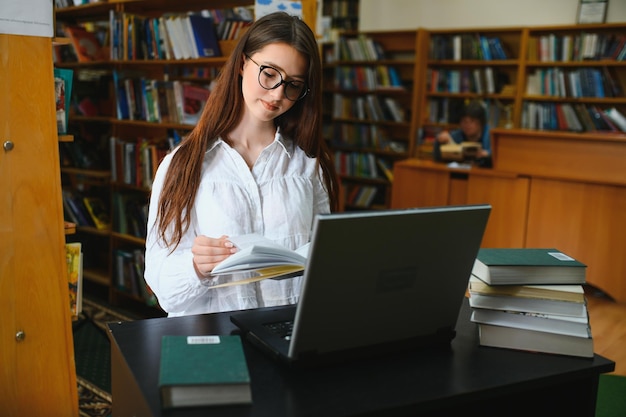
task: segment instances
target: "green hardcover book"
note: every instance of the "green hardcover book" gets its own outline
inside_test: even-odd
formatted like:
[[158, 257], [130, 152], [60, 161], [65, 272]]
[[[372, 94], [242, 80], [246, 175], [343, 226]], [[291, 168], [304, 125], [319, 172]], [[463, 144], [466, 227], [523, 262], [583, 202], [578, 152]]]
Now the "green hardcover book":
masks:
[[536, 248], [480, 248], [471, 274], [490, 285], [519, 285], [566, 284], [573, 285], [586, 283], [586, 265], [556, 249]]
[[179, 336], [167, 335], [162, 337], [159, 383], [162, 404], [163, 408], [241, 404], [248, 404], [252, 402], [249, 374], [240, 336], [234, 335], [206, 336]]

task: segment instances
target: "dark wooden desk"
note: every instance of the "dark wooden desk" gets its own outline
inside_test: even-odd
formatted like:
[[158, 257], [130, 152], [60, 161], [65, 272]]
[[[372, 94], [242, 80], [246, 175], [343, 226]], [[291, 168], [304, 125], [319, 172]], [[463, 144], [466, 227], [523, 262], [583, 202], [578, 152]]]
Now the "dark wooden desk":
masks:
[[594, 416], [599, 374], [614, 371], [615, 362], [597, 355], [593, 359], [559, 356], [478, 346], [476, 325], [469, 321], [470, 310], [466, 299], [460, 312], [457, 334], [449, 350], [408, 352], [387, 357], [357, 361], [331, 367], [303, 370], [293, 370], [275, 362], [248, 343], [244, 343], [252, 384], [253, 405], [212, 408], [161, 411], [157, 387], [161, 336], [168, 334], [187, 335], [228, 334], [236, 330], [226, 313], [175, 318], [161, 318], [109, 324], [109, 335], [112, 346], [112, 391], [114, 416], [264, 416], [271, 417], [324, 416], [448, 416], [473, 414], [484, 416]]

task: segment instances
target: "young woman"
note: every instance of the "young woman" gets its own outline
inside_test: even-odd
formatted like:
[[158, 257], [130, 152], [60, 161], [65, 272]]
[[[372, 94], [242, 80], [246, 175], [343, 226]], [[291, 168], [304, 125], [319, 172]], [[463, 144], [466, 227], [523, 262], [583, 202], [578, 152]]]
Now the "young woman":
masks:
[[296, 303], [300, 290], [300, 277], [283, 280], [267, 280], [256, 283], [211, 289], [215, 278], [210, 275], [214, 266], [236, 251], [227, 237], [251, 233], [258, 233], [288, 248], [295, 249], [309, 242], [314, 216], [337, 209], [337, 181], [330, 154], [322, 137], [321, 122], [321, 64], [315, 36], [308, 26], [298, 18], [282, 13], [275, 13], [259, 19], [246, 31], [222, 69], [198, 124], [174, 151], [163, 160], [154, 179], [149, 211], [145, 279], [157, 297], [161, 307], [171, 316], [216, 312]]

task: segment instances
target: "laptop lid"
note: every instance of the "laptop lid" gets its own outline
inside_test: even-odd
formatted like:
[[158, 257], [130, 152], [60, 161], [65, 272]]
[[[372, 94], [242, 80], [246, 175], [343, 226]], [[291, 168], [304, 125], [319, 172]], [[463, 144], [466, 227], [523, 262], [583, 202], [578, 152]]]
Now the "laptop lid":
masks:
[[[384, 350], [423, 345], [448, 344], [453, 337], [457, 318], [491, 209], [490, 205], [468, 205], [440, 207], [356, 212], [320, 215], [315, 219], [311, 246], [303, 279], [300, 301], [294, 308], [283, 308], [235, 313], [230, 318], [247, 334], [249, 339], [289, 362], [304, 361], [318, 362], [359, 352], [369, 354]], [[295, 311], [295, 319], [291, 340], [285, 340], [268, 331], [266, 324], [278, 322]]]

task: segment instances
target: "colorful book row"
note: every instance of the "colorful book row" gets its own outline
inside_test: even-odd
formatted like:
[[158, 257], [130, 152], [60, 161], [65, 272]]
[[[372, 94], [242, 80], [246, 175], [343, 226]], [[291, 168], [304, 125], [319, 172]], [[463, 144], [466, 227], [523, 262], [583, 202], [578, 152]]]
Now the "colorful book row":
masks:
[[469, 33], [461, 35], [432, 35], [430, 42], [429, 58], [435, 60], [484, 60], [488, 61], [493, 60], [503, 60], [510, 59], [510, 55], [507, 51], [506, 45], [501, 40], [498, 36], [489, 36]]
[[128, 250], [119, 249], [114, 251], [114, 255], [115, 281], [117, 289], [135, 296], [142, 299], [148, 306], [156, 306], [157, 302], [156, 297], [143, 278], [143, 273], [145, 266], [144, 252], [142, 249]]
[[201, 113], [208, 99], [212, 87], [211, 84], [204, 84], [177, 80], [169, 81], [150, 79], [138, 76], [125, 74], [114, 70], [113, 75], [115, 94], [117, 119], [122, 120], [138, 120], [150, 122], [195, 125], [198, 121]]
[[600, 68], [583, 68], [571, 69], [553, 68], [537, 69], [527, 75], [526, 93], [529, 95], [539, 95], [559, 97], [571, 97], [575, 98], [586, 97], [604, 98], [611, 97], [623, 97], [623, 88], [617, 77], [613, 75], [608, 67]]
[[374, 67], [360, 66], [338, 66], [335, 70], [335, 87], [340, 89], [362, 91], [384, 89], [404, 89], [398, 72], [395, 68], [384, 65], [378, 65]]
[[591, 60], [615, 60], [620, 61], [626, 59], [626, 35], [620, 34], [591, 33], [569, 34], [559, 35], [554, 33], [535, 37], [530, 37], [528, 45], [528, 58], [530, 61], [551, 62], [561, 62]]
[[378, 121], [405, 122], [406, 116], [404, 108], [400, 105], [396, 99], [389, 97], [384, 97], [372, 94], [368, 94], [364, 96], [352, 97], [339, 94], [334, 94], [333, 118], [354, 118], [360, 120]]
[[595, 105], [586, 105], [579, 103], [552, 103], [524, 102], [522, 118], [522, 128], [545, 130], [571, 131], [580, 132], [584, 131], [591, 132], [597, 131], [608, 132], [626, 132], [626, 119], [623, 112], [614, 107], [603, 109]]
[[233, 11], [226, 16], [218, 17], [215, 10], [207, 10], [199, 13], [173, 14], [165, 14], [159, 17], [147, 17], [134, 14], [111, 11], [110, 16], [110, 59], [115, 60], [156, 60], [161, 59], [176, 60], [223, 56], [218, 40], [226, 40], [237, 39], [252, 22]]
[[462, 69], [439, 69], [429, 68], [427, 71], [427, 90], [433, 93], [437, 92], [454, 93], [474, 93], [481, 94], [485, 93], [492, 94], [501, 92], [505, 86], [509, 84], [510, 80], [508, 74], [502, 71], [496, 70], [490, 67], [470, 69], [468, 68]]

